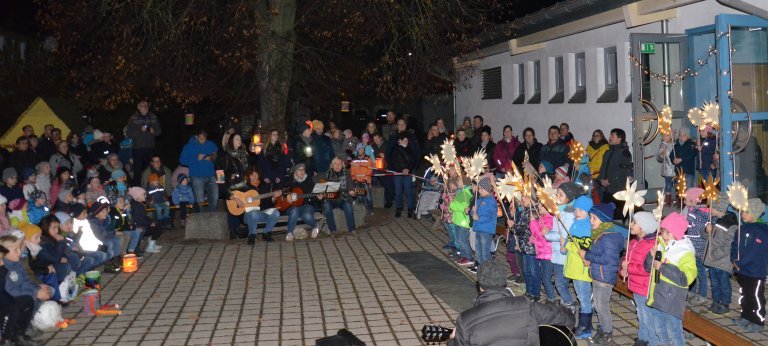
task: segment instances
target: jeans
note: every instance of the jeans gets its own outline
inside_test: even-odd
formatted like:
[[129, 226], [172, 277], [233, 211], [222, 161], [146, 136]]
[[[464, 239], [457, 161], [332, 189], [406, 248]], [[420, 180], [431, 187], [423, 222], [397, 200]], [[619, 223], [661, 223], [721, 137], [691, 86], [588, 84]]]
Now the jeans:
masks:
[[196, 202], [200, 203], [205, 200], [206, 191], [208, 196], [208, 211], [217, 211], [218, 195], [219, 190], [214, 176], [206, 177], [197, 177], [193, 176], [190, 180], [191, 180], [194, 197]]
[[458, 248], [456, 238], [456, 234], [453, 226], [454, 225], [449, 222], [443, 222], [443, 224], [448, 234], [448, 241], [447, 246], [452, 247], [450, 248], [458, 250]]
[[652, 316], [655, 331], [660, 343], [665, 345], [672, 344], [676, 346], [685, 346], [685, 340], [683, 332], [682, 319], [678, 318], [675, 316], [656, 309], [651, 308]]
[[687, 188], [691, 188], [698, 184], [696, 184], [695, 175], [693, 174], [687, 174], [686, 172], [685, 176], [686, 180], [686, 184]]
[[392, 204], [394, 200], [394, 183], [393, 178], [395, 177], [389, 176], [383, 176], [379, 179], [384, 189], [385, 199], [385, 204]]
[[674, 177], [664, 177], [664, 183], [665, 181], [664, 189], [664, 193], [666, 194], [668, 193], [673, 195], [677, 194], [675, 192], [674, 181]]
[[594, 306], [598, 316], [600, 328], [605, 332], [608, 333], [612, 332], [613, 326], [613, 322], [610, 307], [610, 300], [612, 291], [614, 285], [597, 281], [593, 281], [592, 286], [594, 294]]
[[360, 185], [364, 188], [366, 192], [366, 196], [358, 196], [359, 200], [360, 200], [365, 203], [366, 208], [368, 212], [372, 212], [373, 210], [373, 190], [369, 184], [365, 183], [361, 183]]
[[536, 298], [540, 297], [541, 287], [541, 276], [539, 272], [539, 267], [536, 259], [534, 255], [523, 254], [524, 273], [525, 277], [526, 294], [527, 294]]
[[456, 237], [456, 244], [460, 255], [459, 258], [463, 257], [469, 260], [473, 259], [472, 252], [469, 242], [469, 229], [459, 226], [455, 224], [452, 224]]
[[[190, 203], [188, 202], [180, 202], [179, 204], [180, 220], [185, 220], [189, 211]], [[194, 205], [193, 210], [198, 211], [199, 211], [199, 206], [195, 202]]]
[[170, 207], [168, 202], [162, 202], [160, 203], [155, 203], [154, 205], [157, 221], [160, 221], [165, 220], [170, 218]]
[[560, 264], [553, 263], [554, 274], [555, 280], [555, 285], [556, 289], [562, 300], [563, 304], [571, 304], [574, 300], [570, 292], [570, 280], [564, 276], [564, 265]]
[[638, 338], [643, 341], [647, 342], [651, 346], [659, 346], [659, 341], [654, 327], [653, 312], [653, 308], [647, 306], [648, 298], [635, 293], [633, 296], [636, 307], [638, 320]]
[[258, 223], [265, 223], [264, 233], [270, 233], [277, 222], [280, 215], [279, 210], [272, 208], [263, 211], [261, 210], [253, 210], [245, 214], [244, 220], [249, 230], [249, 235], [255, 235], [257, 230]]
[[398, 210], [403, 210], [403, 203], [402, 199], [404, 193], [408, 210], [415, 210], [414, 189], [413, 181], [411, 176], [405, 176], [399, 175], [393, 177], [395, 196], [395, 205]]
[[476, 242], [476, 255], [478, 264], [482, 264], [491, 258], [491, 251], [493, 238], [493, 234], [489, 233], [479, 232], [475, 232]]
[[577, 280], [573, 280], [574, 288], [578, 299], [580, 304], [580, 313], [591, 314], [592, 312], [592, 301], [591, 303], [592, 295], [592, 289], [591, 282]]
[[[544, 290], [548, 300], [556, 300], [554, 284], [552, 280], [553, 270], [554, 270], [552, 262], [548, 260], [537, 259], [538, 272], [540, 277], [541, 282], [544, 286]], [[539, 289], [537, 286], [537, 290]]]
[[83, 274], [88, 271], [90, 271], [94, 268], [110, 259], [107, 253], [99, 251], [94, 251], [92, 252], [84, 252], [84, 257], [80, 260], [80, 264], [76, 267], [75, 272], [78, 275]]
[[323, 206], [324, 212], [329, 229], [334, 234], [337, 230], [336, 223], [334, 218], [333, 209], [340, 208], [343, 210], [346, 224], [349, 232], [353, 232], [356, 230], [353, 207], [352, 202], [340, 198], [333, 200], [324, 200]]
[[119, 255], [120, 255], [121, 245], [121, 240], [119, 237], [115, 237], [104, 241], [102, 241], [103, 245], [107, 247], [107, 253], [108, 259], [111, 259]]
[[697, 277], [690, 289], [692, 292], [697, 294], [705, 298], [707, 297], [707, 279], [708, 277], [707, 272], [707, 268], [703, 265], [703, 260], [698, 257], [695, 258], [696, 263], [697, 273]]
[[293, 233], [299, 218], [307, 225], [311, 227], [312, 229], [316, 228], [316, 222], [314, 217], [314, 213], [315, 209], [312, 205], [306, 204], [300, 206], [290, 207], [286, 212], [288, 216], [287, 229], [288, 233]]
[[123, 231], [123, 233], [127, 234], [129, 237], [129, 241], [127, 247], [127, 251], [132, 252], [136, 249], [141, 239], [143, 233], [143, 229], [134, 229], [136, 230], [127, 231]]
[[[53, 264], [53, 265], [55, 269], [55, 273], [57, 278], [57, 282], [59, 283], [63, 282], [67, 275], [71, 272], [73, 267], [71, 263], [62, 263], [58, 262]], [[57, 286], [55, 288], [58, 290]]]
[[727, 272], [713, 267], [708, 267], [712, 289], [712, 299], [715, 303], [719, 303], [728, 306], [731, 302], [731, 298], [732, 290], [730, 278], [731, 275]]
[[699, 174], [704, 181], [706, 181], [711, 175], [714, 179], [715, 178], [717, 174], [717, 170], [716, 169], [704, 168], [699, 171]]
[[237, 232], [240, 227], [242, 221], [241, 220], [241, 216], [237, 216], [230, 213], [227, 213], [227, 222], [230, 235], [231, 238], [235, 238], [237, 236]]

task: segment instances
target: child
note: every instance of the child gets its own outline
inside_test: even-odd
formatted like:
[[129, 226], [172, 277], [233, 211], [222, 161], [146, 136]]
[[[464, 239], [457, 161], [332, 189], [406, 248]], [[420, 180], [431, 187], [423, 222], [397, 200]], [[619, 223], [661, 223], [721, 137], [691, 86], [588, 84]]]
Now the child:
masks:
[[372, 178], [373, 168], [373, 160], [366, 156], [364, 145], [360, 143], [356, 146], [355, 153], [355, 159], [351, 162], [350, 169], [350, 173], [355, 184], [355, 186], [365, 189], [366, 193], [365, 195], [359, 196], [357, 198], [362, 199], [366, 206], [366, 208], [370, 215], [373, 215], [373, 202], [371, 193], [372, 191], [370, 187]]
[[469, 206], [473, 196], [470, 185], [466, 184], [462, 187], [459, 187], [457, 191], [454, 199], [450, 202], [449, 209], [451, 213], [451, 221], [455, 236], [458, 253], [457, 255], [458, 259], [456, 263], [462, 266], [469, 266], [473, 264], [472, 257], [472, 251], [469, 242], [469, 230], [470, 224], [468, 214]]
[[188, 211], [190, 205], [194, 206], [195, 212], [199, 211], [199, 208], [195, 202], [194, 194], [190, 186], [188, 186], [189, 180], [188, 176], [182, 173], [178, 175], [177, 179], [178, 185], [173, 189], [172, 198], [174, 205], [179, 206], [181, 227], [185, 227], [185, 222]]
[[[525, 292], [527, 298], [538, 301], [541, 288], [541, 277], [537, 269], [536, 257], [537, 251], [532, 235], [533, 222], [538, 220], [532, 219], [532, 202], [529, 196], [523, 196], [521, 199], [521, 208], [518, 210], [509, 210], [515, 213], [515, 220], [508, 220], [506, 225], [511, 226], [509, 243], [515, 244], [511, 252], [508, 247], [507, 254], [507, 260], [511, 268], [519, 269], [517, 265], [517, 256], [515, 252], [519, 253], [522, 258], [523, 275], [525, 279]], [[518, 284], [519, 276], [512, 279]]]
[[615, 230], [612, 220], [615, 208], [615, 204], [599, 204], [590, 208], [590, 224], [592, 228], [593, 239], [592, 244], [588, 250], [580, 249], [579, 253], [585, 264], [589, 266], [592, 280], [592, 288], [595, 310], [598, 314], [599, 326], [595, 335], [590, 338], [590, 343], [600, 345], [613, 345], [612, 333], [613, 327], [613, 321], [609, 304], [611, 296], [617, 277], [621, 260], [621, 254], [624, 249], [625, 236]]
[[634, 214], [630, 230], [631, 234], [637, 236], [630, 241], [627, 254], [622, 264], [622, 276], [627, 277], [627, 287], [633, 294], [638, 320], [638, 342], [643, 345], [658, 345], [658, 338], [655, 332], [651, 308], [647, 305], [648, 297], [648, 289], [650, 282], [650, 274], [645, 270], [644, 261], [655, 245], [656, 239], [657, 222], [652, 214], [648, 212], [638, 212]]
[[154, 173], [150, 173], [148, 180], [148, 185], [146, 191], [148, 195], [147, 204], [151, 205], [155, 208], [156, 220], [159, 228], [173, 229], [170, 220], [170, 206], [168, 199], [167, 192], [161, 184], [158, 175]]
[[556, 288], [563, 305], [575, 314], [578, 308], [578, 303], [570, 292], [570, 280], [564, 276], [565, 255], [566, 251], [564, 246], [568, 235], [566, 230], [573, 224], [574, 216], [572, 203], [583, 193], [583, 189], [572, 183], [564, 183], [557, 189], [560, 217], [560, 221], [553, 219], [553, 226], [552, 230], [544, 234], [546, 240], [550, 243], [551, 251], [551, 258]]
[[25, 235], [24, 243], [29, 253], [28, 259], [30, 268], [39, 281], [48, 285], [53, 288], [52, 298], [58, 301], [60, 293], [56, 291], [59, 285], [66, 277], [71, 272], [71, 268], [66, 257], [64, 255], [64, 247], [57, 249], [50, 247], [42, 248], [41, 239], [42, 232], [41, 228], [34, 224], [24, 224], [21, 228]]
[[489, 174], [480, 179], [478, 192], [479, 196], [473, 208], [473, 230], [475, 231], [476, 243], [476, 254], [478, 265], [482, 265], [483, 263], [491, 258], [491, 244], [493, 237], [496, 233], [497, 213], [497, 202], [493, 195], [493, 183], [490, 178]]
[[8, 201], [4, 196], [0, 195], [0, 236], [5, 235], [6, 233], [11, 231], [11, 226], [7, 211], [7, 207]]
[[110, 273], [115, 273], [122, 270], [121, 246], [122, 247], [121, 241], [112, 225], [111, 221], [108, 217], [110, 208], [108, 203], [97, 202], [89, 209], [90, 215], [87, 219], [93, 233], [100, 242], [106, 246], [108, 260], [106, 261], [104, 271]]
[[[162, 231], [158, 228], [156, 226], [147, 215], [144, 205], [146, 198], [146, 192], [144, 189], [137, 187], [133, 187], [129, 189], [129, 193], [132, 197], [130, 203], [130, 214], [137, 230], [142, 233], [142, 237], [147, 236], [147, 237], [156, 239], [160, 236]], [[137, 253], [141, 253], [142, 252], [138, 244], [135, 248]], [[150, 249], [148, 247], [147, 252], [155, 253], [154, 249]], [[157, 246], [154, 248], [158, 249], [161, 247]]]
[[48, 161], [42, 161], [35, 166], [36, 178], [36, 182], [35, 184], [38, 189], [43, 191], [50, 200], [51, 180], [51, 169], [50, 165]]
[[[534, 276], [532, 280], [533, 300], [538, 302], [538, 297], [541, 290], [541, 284], [543, 284], [547, 298], [547, 303], [556, 304], [555, 290], [552, 280], [553, 269], [554, 267], [551, 261], [552, 255], [552, 248], [550, 244], [546, 239], [546, 235], [553, 230], [554, 217], [548, 212], [544, 206], [539, 204], [539, 219], [535, 218], [531, 220], [530, 225], [529, 239], [534, 243], [533, 260], [533, 272]], [[525, 206], [527, 197], [523, 197], [523, 206]]]
[[34, 298], [37, 303], [51, 299], [52, 290], [49, 286], [36, 284], [28, 277], [21, 261], [21, 256], [23, 244], [22, 240], [10, 235], [0, 237], [0, 245], [8, 249], [8, 253], [3, 259], [4, 266], [8, 273], [5, 280], [5, 291], [13, 297], [30, 296]]
[[72, 247], [74, 251], [83, 256], [80, 264], [76, 270], [76, 274], [80, 275], [85, 273], [106, 262], [109, 258], [103, 243], [96, 237], [87, 219], [88, 215], [86, 206], [82, 204], [77, 203], [72, 206], [70, 215], [59, 211], [55, 214], [60, 223], [59, 226], [62, 232], [67, 234], [67, 237], [72, 240]]
[[127, 179], [125, 172], [121, 169], [117, 169], [111, 172], [111, 176], [112, 182], [109, 183], [105, 188], [107, 195], [110, 200], [117, 200], [117, 198], [128, 198], [127, 192], [128, 188]]
[[697, 272], [694, 246], [685, 235], [688, 225], [684, 215], [673, 212], [662, 221], [660, 227], [658, 245], [646, 258], [644, 264], [645, 270], [650, 273], [651, 278], [648, 305], [651, 306], [655, 332], [659, 339], [659, 344], [685, 345], [685, 340], [683, 334], [682, 320], [686, 305], [686, 296], [690, 285], [696, 278]]
[[706, 302], [707, 292], [707, 271], [703, 261], [706, 248], [706, 238], [702, 237], [705, 226], [709, 221], [709, 213], [707, 207], [701, 204], [701, 196], [705, 190], [699, 188], [690, 188], [686, 190], [685, 203], [685, 207], [683, 211], [689, 225], [686, 235], [693, 245], [695, 250], [697, 273], [697, 280], [691, 288], [691, 295], [690, 299], [693, 304], [702, 304]]
[[[129, 203], [121, 197], [115, 203], [113, 208], [110, 212], [110, 216], [115, 223], [115, 227], [118, 235], [121, 235], [121, 243], [124, 245], [122, 249], [124, 253], [134, 254], [138, 257], [140, 257], [142, 251], [136, 251], [143, 235], [142, 232], [133, 221]], [[146, 196], [146, 191], [137, 187], [132, 187], [129, 191], [130, 194], [131, 189], [141, 189], [135, 194], [141, 194], [142, 196]]]
[[729, 203], [728, 197], [726, 193], [721, 193], [717, 200], [711, 203], [711, 211], [713, 218], [716, 218], [715, 225], [707, 224], [706, 231], [703, 235], [707, 243], [704, 259], [704, 263], [709, 273], [712, 286], [712, 303], [709, 309], [710, 312], [716, 315], [723, 315], [729, 311], [729, 307], [731, 300], [732, 289], [730, 279], [733, 268], [733, 264], [730, 260], [730, 252], [734, 237], [738, 229], [738, 220], [735, 214], [727, 211]]
[[96, 202], [99, 197], [105, 197], [106, 193], [104, 188], [98, 176], [89, 177], [88, 184], [86, 187], [85, 198], [85, 205], [89, 206]]
[[70, 189], [75, 186], [74, 180], [68, 167], [63, 166], [57, 169], [56, 178], [50, 189], [49, 197], [51, 205], [55, 206], [57, 202], [60, 191]]
[[767, 274], [768, 258], [768, 226], [760, 217], [764, 212], [765, 206], [759, 198], [748, 199], [748, 209], [742, 212], [742, 226], [737, 238], [732, 244], [730, 256], [740, 288], [741, 295], [739, 300], [742, 310], [740, 318], [734, 321], [739, 326], [749, 332], [762, 332], [764, 327], [765, 305], [765, 285], [764, 280]]
[[61, 211], [69, 214], [72, 205], [75, 201], [73, 192], [73, 188], [67, 188], [63, 189], [58, 193], [56, 201], [53, 207], [54, 211]]
[[15, 169], [11, 167], [4, 169], [2, 173], [2, 177], [4, 185], [0, 186], [0, 194], [6, 197], [10, 201], [17, 199], [24, 199], [23, 192], [21, 188], [17, 183], [18, 179], [17, 173]]
[[50, 210], [47, 206], [47, 200], [46, 196], [43, 192], [39, 190], [35, 190], [31, 195], [28, 202], [29, 205], [27, 213], [28, 213], [29, 222], [33, 224], [39, 224], [42, 219], [46, 216], [50, 214]]
[[454, 198], [457, 190], [463, 186], [460, 179], [457, 175], [456, 167], [452, 164], [449, 164], [447, 168], [449, 178], [445, 189], [443, 190], [440, 204], [440, 208], [442, 212], [442, 221], [448, 235], [448, 240], [447, 244], [443, 246], [442, 250], [448, 253], [449, 258], [455, 261], [457, 258], [458, 248], [456, 238], [455, 231], [451, 223], [451, 213], [449, 207], [450, 203]]
[[22, 180], [24, 184], [22, 191], [25, 199], [29, 200], [31, 193], [37, 190], [36, 181], [36, 175], [34, 169], [27, 167], [22, 170], [21, 175]]
[[29, 223], [27, 208], [27, 204], [26, 200], [20, 198], [18, 199], [12, 200], [8, 203], [8, 207], [10, 210], [9, 214], [9, 218], [10, 224], [12, 229], [19, 229], [20, 225], [24, 223]]
[[564, 183], [572, 182], [569, 176], [568, 175], [568, 171], [570, 167], [569, 164], [565, 164], [562, 166], [558, 167], [555, 171], [555, 179], [552, 186], [555, 188], [557, 188]]
[[[33, 316], [35, 302], [32, 296], [24, 295], [15, 297], [9, 294], [5, 289], [8, 278], [8, 270], [4, 265], [4, 258], [11, 252], [4, 245], [0, 245], [0, 320], [4, 320], [4, 327], [0, 335], [0, 339], [9, 344], [18, 345], [34, 345], [33, 340], [25, 334]], [[0, 244], [7, 243], [11, 243], [17, 241], [15, 237], [8, 235], [0, 237]]]
[[574, 289], [580, 304], [579, 324], [573, 335], [578, 339], [585, 339], [591, 336], [592, 329], [591, 278], [589, 274], [589, 269], [584, 262], [579, 254], [579, 250], [589, 250], [592, 240], [591, 236], [592, 232], [589, 215], [589, 211], [594, 206], [591, 198], [584, 196], [580, 196], [573, 203], [574, 213], [575, 219], [569, 230], [571, 237], [565, 246], [566, 250], [566, 256], [564, 272], [565, 277], [573, 280]]

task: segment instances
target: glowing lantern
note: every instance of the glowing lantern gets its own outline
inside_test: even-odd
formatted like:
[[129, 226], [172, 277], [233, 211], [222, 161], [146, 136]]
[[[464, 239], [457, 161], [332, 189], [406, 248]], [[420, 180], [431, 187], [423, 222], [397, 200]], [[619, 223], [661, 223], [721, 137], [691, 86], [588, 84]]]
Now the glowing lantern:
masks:
[[376, 158], [375, 163], [375, 168], [378, 169], [383, 169], [385, 168], [385, 164], [384, 159], [379, 157], [380, 158]]
[[195, 122], [195, 116], [193, 112], [186, 112], [184, 116], [184, 124], [187, 126], [193, 126]]
[[132, 254], [127, 254], [123, 256], [123, 272], [129, 273], [136, 272], [138, 269], [138, 261], [136, 255]]
[[257, 133], [257, 134], [252, 135], [252, 143], [251, 141], [252, 152], [253, 152], [258, 155], [261, 152], [262, 148], [261, 135]]

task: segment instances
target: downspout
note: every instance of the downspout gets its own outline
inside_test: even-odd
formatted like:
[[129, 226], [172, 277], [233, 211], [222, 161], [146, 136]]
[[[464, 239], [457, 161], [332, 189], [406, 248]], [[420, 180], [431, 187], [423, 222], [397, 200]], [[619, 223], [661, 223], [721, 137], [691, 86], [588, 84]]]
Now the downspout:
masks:
[[764, 18], [764, 19], [768, 19], [768, 10], [763, 9], [745, 2], [741, 0], [717, 0], [717, 2], [723, 5], [737, 10], [743, 12]]

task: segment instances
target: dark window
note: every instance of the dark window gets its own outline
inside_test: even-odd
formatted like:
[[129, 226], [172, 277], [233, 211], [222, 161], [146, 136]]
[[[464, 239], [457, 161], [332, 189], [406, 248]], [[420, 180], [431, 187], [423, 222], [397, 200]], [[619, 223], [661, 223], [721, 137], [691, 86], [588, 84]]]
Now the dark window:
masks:
[[541, 70], [540, 61], [538, 60], [533, 62], [533, 73], [534, 93], [532, 97], [528, 101], [528, 103], [540, 103], [541, 97]]
[[501, 67], [496, 67], [488, 69], [482, 71], [482, 99], [502, 99], [502, 86]]
[[586, 103], [586, 64], [585, 53], [583, 52], [575, 55], [575, 81], [576, 91], [572, 97], [570, 98], [569, 103]]
[[523, 104], [525, 100], [525, 65], [521, 63], [517, 65], [518, 71], [518, 93], [515, 98], [512, 104]]
[[611, 47], [604, 50], [604, 64], [605, 86], [605, 90], [602, 95], [598, 98], [597, 103], [609, 103], [618, 102], [618, 86], [617, 63], [617, 54], [616, 47]]
[[563, 57], [556, 57], [554, 60], [555, 84], [555, 93], [548, 103], [564, 103], [564, 72]]

